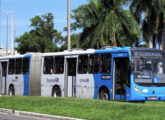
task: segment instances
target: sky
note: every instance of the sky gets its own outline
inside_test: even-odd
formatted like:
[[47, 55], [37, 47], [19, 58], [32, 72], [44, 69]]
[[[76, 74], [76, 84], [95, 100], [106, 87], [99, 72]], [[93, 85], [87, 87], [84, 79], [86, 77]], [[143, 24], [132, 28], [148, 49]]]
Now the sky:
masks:
[[[54, 16], [55, 29], [62, 32], [62, 35], [66, 35], [67, 33], [63, 31], [63, 28], [67, 26], [67, 0], [1, 0], [1, 37], [0, 46], [6, 48], [6, 28], [7, 18], [5, 13], [2, 13], [2, 11], [12, 11], [9, 15], [9, 29], [8, 33], [9, 49], [11, 48], [11, 16], [14, 16], [14, 26], [16, 33], [16, 37], [18, 37], [24, 34], [25, 32], [29, 32], [32, 28], [30, 26], [30, 19], [37, 15], [41, 15], [46, 14], [49, 12], [51, 12]], [[70, 0], [71, 2], [71, 10], [75, 9], [79, 6], [88, 3], [88, 0]]]

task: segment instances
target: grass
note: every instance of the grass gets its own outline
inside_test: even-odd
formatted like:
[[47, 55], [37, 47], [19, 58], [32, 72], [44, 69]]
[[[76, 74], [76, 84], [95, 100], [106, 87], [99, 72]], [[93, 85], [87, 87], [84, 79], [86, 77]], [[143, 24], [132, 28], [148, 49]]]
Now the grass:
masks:
[[55, 115], [63, 116], [93, 120], [164, 120], [165, 118], [165, 102], [156, 102], [136, 103], [121, 102], [93, 100], [86, 99], [66, 98], [60, 98], [40, 97], [33, 97], [13, 96], [11, 97], [7, 96], [3, 96], [1, 97], [0, 98], [0, 108], [4, 108], [17, 110], [33, 112], [48, 114]]

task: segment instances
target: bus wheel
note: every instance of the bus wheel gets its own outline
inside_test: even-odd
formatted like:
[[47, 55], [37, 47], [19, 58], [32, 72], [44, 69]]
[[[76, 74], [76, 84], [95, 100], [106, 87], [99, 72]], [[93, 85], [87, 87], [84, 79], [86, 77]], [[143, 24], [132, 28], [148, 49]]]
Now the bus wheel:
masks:
[[9, 96], [13, 96], [15, 94], [14, 90], [14, 86], [10, 86], [9, 89]]
[[56, 86], [55, 88], [54, 86], [52, 93], [52, 97], [61, 97], [61, 92], [60, 88]]
[[104, 100], [109, 100], [109, 91], [107, 89], [103, 89], [103, 91], [102, 89], [99, 95], [99, 99]]

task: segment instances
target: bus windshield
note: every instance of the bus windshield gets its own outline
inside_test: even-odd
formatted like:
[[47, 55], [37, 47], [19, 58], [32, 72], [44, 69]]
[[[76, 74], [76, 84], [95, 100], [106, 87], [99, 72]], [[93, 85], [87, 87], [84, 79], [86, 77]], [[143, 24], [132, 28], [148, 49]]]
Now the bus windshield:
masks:
[[134, 67], [133, 68], [134, 78], [136, 83], [140, 83], [142, 85], [147, 83], [152, 84], [158, 84], [165, 83], [165, 59], [158, 59], [160, 58], [156, 59], [155, 57], [155, 59], [139, 58], [140, 59], [136, 59], [132, 60], [132, 63]]

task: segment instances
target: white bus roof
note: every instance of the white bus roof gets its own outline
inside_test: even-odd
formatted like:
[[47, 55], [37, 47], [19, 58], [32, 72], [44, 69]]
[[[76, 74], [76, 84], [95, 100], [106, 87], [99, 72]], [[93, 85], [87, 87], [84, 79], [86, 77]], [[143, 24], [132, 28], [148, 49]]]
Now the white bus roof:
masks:
[[47, 53], [43, 53], [43, 56], [51, 56], [58, 55], [56, 56], [63, 55], [73, 55], [86, 54], [94, 53], [95, 50], [93, 49], [90, 49], [86, 50], [73, 50], [69, 51], [57, 52]]

